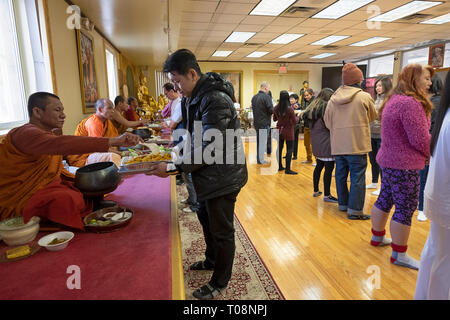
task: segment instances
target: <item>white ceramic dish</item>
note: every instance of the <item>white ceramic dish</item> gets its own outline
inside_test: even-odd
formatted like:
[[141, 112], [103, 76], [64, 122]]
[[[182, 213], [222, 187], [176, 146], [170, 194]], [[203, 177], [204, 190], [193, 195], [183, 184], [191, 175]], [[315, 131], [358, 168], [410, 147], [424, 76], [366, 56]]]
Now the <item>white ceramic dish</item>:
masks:
[[[64, 232], [59, 232], [50, 234], [41, 238], [38, 242], [38, 243], [41, 247], [45, 247], [47, 250], [52, 251], [59, 251], [65, 249], [68, 245], [70, 241], [74, 238], [74, 233], [66, 231], [62, 231]], [[62, 242], [63, 243], [53, 245], [49, 245], [49, 243], [53, 241], [55, 239], [66, 239], [66, 241]]]
[[9, 246], [18, 246], [26, 244], [34, 240], [39, 231], [40, 225], [39, 226], [40, 218], [38, 217], [32, 217], [28, 223], [24, 224], [22, 217], [16, 217], [11, 219], [6, 220], [0, 223], [0, 238], [3, 238], [3, 241]]

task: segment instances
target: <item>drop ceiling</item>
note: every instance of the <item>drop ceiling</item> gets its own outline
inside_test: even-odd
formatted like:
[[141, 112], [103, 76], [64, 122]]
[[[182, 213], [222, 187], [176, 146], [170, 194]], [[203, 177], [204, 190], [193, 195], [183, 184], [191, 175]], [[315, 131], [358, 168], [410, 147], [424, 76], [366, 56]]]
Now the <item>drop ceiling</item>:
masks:
[[[319, 19], [310, 18], [337, 1], [335, 0], [298, 0], [278, 16], [258, 16], [249, 14], [261, 0], [73, 0], [74, 4], [79, 5], [83, 13], [91, 19], [105, 36], [134, 63], [138, 65], [161, 65], [169, 52], [181, 48], [187, 48], [193, 51], [199, 60], [208, 61], [231, 61], [246, 62], [250, 61], [273, 62], [312, 62], [329, 63], [353, 60], [367, 57], [375, 53], [398, 49], [433, 40], [450, 40], [450, 23], [438, 25], [420, 24], [421, 22], [450, 12], [450, 0], [440, 0], [441, 4], [419, 12], [415, 15], [391, 22], [381, 22], [379, 29], [369, 29], [367, 20], [376, 14], [371, 8], [379, 9], [379, 14], [387, 12], [411, 2], [411, 0], [376, 0], [338, 19]], [[255, 35], [245, 43], [225, 43], [232, 32], [255, 32]], [[305, 34], [289, 44], [270, 44], [270, 42], [284, 33]], [[331, 35], [350, 36], [329, 46], [316, 46], [312, 43]], [[392, 39], [363, 47], [354, 47], [349, 45], [373, 37], [384, 37]], [[228, 57], [212, 57], [215, 51], [233, 51]], [[246, 58], [255, 51], [264, 51], [269, 53], [260, 58]], [[319, 60], [310, 58], [323, 53], [334, 53], [335, 55]], [[299, 52], [300, 54], [287, 59], [278, 58], [290, 52]], [[293, 7], [301, 7], [297, 12]]]

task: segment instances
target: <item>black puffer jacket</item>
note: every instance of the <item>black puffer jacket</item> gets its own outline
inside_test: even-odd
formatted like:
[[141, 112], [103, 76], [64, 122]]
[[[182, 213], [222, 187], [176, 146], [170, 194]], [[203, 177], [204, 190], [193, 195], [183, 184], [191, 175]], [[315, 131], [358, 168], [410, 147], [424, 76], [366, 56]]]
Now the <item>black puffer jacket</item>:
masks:
[[[238, 191], [247, 183], [248, 175], [244, 150], [239, 132], [240, 128], [240, 122], [233, 103], [234, 91], [231, 83], [225, 80], [219, 75], [215, 73], [209, 73], [201, 76], [190, 97], [182, 100], [183, 125], [189, 133], [191, 138], [191, 149], [183, 151], [183, 163], [176, 167], [183, 172], [192, 172], [193, 181], [197, 196], [200, 201], [214, 198]], [[211, 152], [212, 142], [218, 147], [221, 142], [214, 139], [206, 139], [205, 134], [209, 129], [216, 129], [208, 132], [214, 136], [214, 132], [222, 134], [222, 143], [223, 149], [217, 147], [217, 151]], [[198, 159], [200, 154], [212, 155], [215, 160], [210, 162], [202, 156], [200, 161], [195, 161], [196, 151]], [[227, 134], [229, 135], [228, 140], [234, 141], [232, 146], [227, 146]], [[196, 137], [195, 126], [203, 137]], [[196, 138], [202, 141], [196, 143]]]

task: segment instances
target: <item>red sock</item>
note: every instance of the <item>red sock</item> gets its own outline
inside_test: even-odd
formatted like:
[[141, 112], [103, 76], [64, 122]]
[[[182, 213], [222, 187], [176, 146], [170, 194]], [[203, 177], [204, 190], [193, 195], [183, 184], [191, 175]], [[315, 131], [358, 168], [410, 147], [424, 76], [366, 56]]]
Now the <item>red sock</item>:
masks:
[[399, 253], [403, 253], [407, 251], [408, 246], [403, 246], [397, 245], [393, 243], [391, 243], [391, 248], [392, 246], [393, 251], [392, 255], [390, 259], [392, 264], [393, 263], [395, 262], [397, 258], [397, 254]]
[[385, 230], [381, 231], [377, 231], [372, 228], [372, 232], [373, 236], [371, 241], [371, 245], [374, 246], [379, 246], [382, 240], [382, 237], [384, 237], [386, 233], [386, 231]]

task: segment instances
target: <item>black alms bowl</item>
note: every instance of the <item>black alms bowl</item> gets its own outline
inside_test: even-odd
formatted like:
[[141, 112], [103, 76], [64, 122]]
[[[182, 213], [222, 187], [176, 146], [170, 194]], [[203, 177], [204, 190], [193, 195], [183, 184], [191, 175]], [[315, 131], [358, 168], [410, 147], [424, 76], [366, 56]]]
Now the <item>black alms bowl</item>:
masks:
[[118, 170], [117, 166], [112, 162], [102, 162], [85, 166], [77, 170], [75, 178], [75, 185], [81, 192], [86, 193], [94, 193], [98, 192], [100, 193], [104, 192], [107, 193], [111, 192], [115, 190], [119, 184], [121, 180]]
[[151, 137], [151, 133], [149, 129], [147, 128], [140, 128], [133, 130], [133, 132], [132, 133], [139, 136], [144, 140], [146, 140], [150, 138]]

